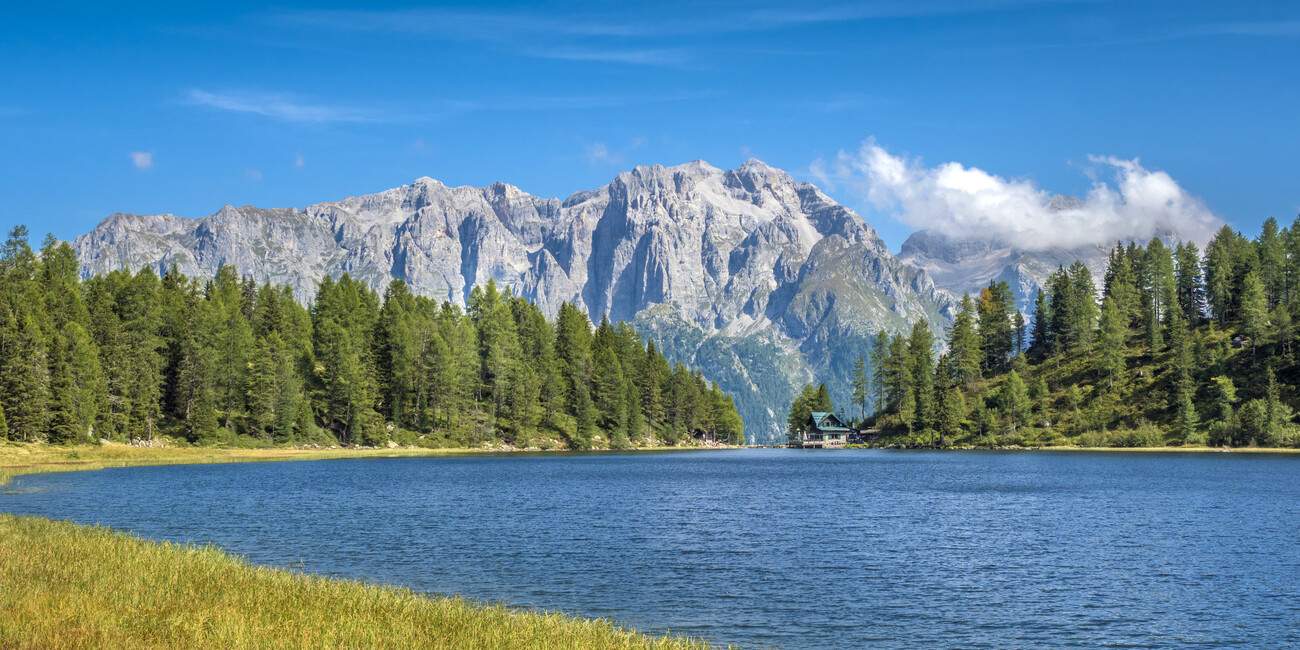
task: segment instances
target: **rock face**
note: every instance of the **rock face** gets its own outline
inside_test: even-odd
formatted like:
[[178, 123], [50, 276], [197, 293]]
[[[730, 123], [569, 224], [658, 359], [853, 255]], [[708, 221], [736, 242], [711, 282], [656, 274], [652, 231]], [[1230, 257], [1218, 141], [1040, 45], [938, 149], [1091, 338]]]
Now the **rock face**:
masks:
[[973, 297], [992, 281], [1006, 281], [1014, 292], [1017, 306], [1027, 315], [1031, 313], [1034, 300], [1039, 289], [1046, 283], [1048, 276], [1060, 266], [1069, 266], [1076, 260], [1082, 260], [1093, 273], [1095, 281], [1099, 283], [1105, 271], [1110, 247], [1097, 245], [1072, 248], [1052, 248], [1041, 250], [1025, 250], [994, 239], [984, 240], [958, 240], [927, 229], [912, 234], [902, 245], [898, 259], [926, 271], [937, 285], [957, 296], [969, 291]]
[[[912, 233], [902, 246], [898, 258], [904, 262], [926, 271], [937, 286], [959, 297], [967, 291], [974, 297], [991, 282], [1006, 281], [1015, 294], [1018, 306], [1028, 317], [1038, 290], [1046, 284], [1048, 276], [1060, 266], [1068, 267], [1076, 260], [1084, 262], [1092, 273], [1099, 290], [1106, 270], [1110, 251], [1117, 242], [1064, 248], [1060, 247], [1029, 248], [1010, 244], [996, 239], [957, 239], [928, 229]], [[1185, 240], [1177, 232], [1167, 230], [1151, 234], [1171, 247]], [[1053, 208], [1062, 209], [1076, 206], [1079, 202], [1077, 198], [1056, 196], [1052, 201]], [[1145, 246], [1149, 240], [1136, 242]]]
[[576, 193], [565, 200], [535, 197], [509, 185], [449, 188], [428, 177], [386, 192], [294, 209], [225, 208], [202, 219], [114, 214], [74, 242], [86, 275], [149, 266], [161, 271], [173, 265], [186, 274], [208, 276], [225, 263], [258, 280], [289, 284], [300, 297], [310, 299], [322, 277], [347, 272], [379, 289], [393, 278], [405, 280], [417, 293], [462, 303], [474, 286], [491, 278], [530, 299], [552, 316], [565, 301], [581, 306], [596, 321], [603, 315], [632, 322], [673, 358], [698, 366], [734, 396], [753, 440], [779, 439], [786, 407], [804, 381], [826, 381], [838, 404], [849, 404], [848, 373], [877, 330], [901, 331], [923, 317], [938, 329], [952, 316], [953, 297], [936, 288], [929, 275], [891, 255], [872, 227], [821, 191], [755, 159], [734, 170], [721, 170], [699, 161], [673, 167], [639, 167], [620, 174], [604, 188]]

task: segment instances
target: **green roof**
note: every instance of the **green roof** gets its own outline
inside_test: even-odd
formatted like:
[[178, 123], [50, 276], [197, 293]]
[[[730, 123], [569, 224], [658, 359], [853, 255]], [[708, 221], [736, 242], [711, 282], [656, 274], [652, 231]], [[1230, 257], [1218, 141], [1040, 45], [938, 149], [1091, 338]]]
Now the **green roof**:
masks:
[[[812, 427], [818, 431], [827, 432], [848, 432], [852, 430], [847, 427], [841, 425], [843, 424], [835, 414], [830, 412], [812, 412], [810, 415], [812, 422]], [[821, 422], [829, 418], [834, 418], [834, 421], [840, 424], [822, 425]]]

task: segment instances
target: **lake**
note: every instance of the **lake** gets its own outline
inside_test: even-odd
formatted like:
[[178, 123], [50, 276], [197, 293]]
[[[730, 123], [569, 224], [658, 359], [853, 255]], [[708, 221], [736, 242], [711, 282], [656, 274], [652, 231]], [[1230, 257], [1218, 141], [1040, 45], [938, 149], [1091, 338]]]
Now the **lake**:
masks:
[[212, 543], [259, 563], [410, 587], [416, 590], [608, 618], [651, 632], [678, 632], [751, 647], [812, 648], [879, 646], [1300, 646], [1300, 455], [1228, 454], [747, 450], [618, 454], [484, 456], [145, 467], [19, 477], [0, 497], [0, 511], [107, 525], [156, 539]]

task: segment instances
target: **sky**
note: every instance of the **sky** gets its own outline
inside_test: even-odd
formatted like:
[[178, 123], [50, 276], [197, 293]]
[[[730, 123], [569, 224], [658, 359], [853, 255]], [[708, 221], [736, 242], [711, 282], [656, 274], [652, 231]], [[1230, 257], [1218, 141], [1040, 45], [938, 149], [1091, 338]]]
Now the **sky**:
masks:
[[[697, 0], [683, 3], [276, 4], [250, 3], [8, 3], [0, 17], [0, 228], [26, 223], [35, 235], [72, 239], [114, 212], [202, 217], [226, 204], [295, 207], [393, 188], [427, 175], [454, 186], [508, 182], [536, 195], [560, 197], [606, 184], [619, 172], [641, 164], [674, 165], [698, 159], [729, 169], [754, 156], [818, 186], [871, 221], [894, 251], [917, 227], [948, 228], [960, 236], [991, 232], [1032, 242], [1126, 231], [1133, 223], [1207, 229], [1225, 221], [1253, 236], [1269, 215], [1288, 225], [1300, 208], [1300, 2], [888, 0], [855, 3], [721, 2]], [[1064, 214], [1047, 208], [1056, 193], [1083, 200]]]

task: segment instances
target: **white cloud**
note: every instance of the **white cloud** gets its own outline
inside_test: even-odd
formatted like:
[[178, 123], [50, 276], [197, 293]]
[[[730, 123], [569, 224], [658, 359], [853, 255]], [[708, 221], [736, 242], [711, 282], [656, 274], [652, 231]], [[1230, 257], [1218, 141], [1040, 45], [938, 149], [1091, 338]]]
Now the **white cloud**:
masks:
[[598, 142], [587, 146], [585, 156], [589, 164], [594, 165], [600, 163], [612, 165], [620, 165], [625, 161], [625, 157], [620, 153], [610, 151], [604, 142]]
[[953, 161], [928, 169], [917, 159], [893, 155], [869, 138], [857, 152], [841, 152], [832, 163], [817, 159], [810, 169], [810, 174], [828, 187], [844, 186], [875, 209], [919, 229], [931, 229], [954, 237], [996, 239], [1028, 250], [1110, 243], [1120, 240], [1142, 240], [1171, 229], [1184, 238], [1204, 242], [1222, 222], [1198, 197], [1192, 196], [1165, 172], [1145, 169], [1137, 159], [1127, 160], [1114, 157], [1088, 156], [1098, 174], [1089, 192], [1080, 200], [1064, 200], [1027, 180], [1003, 178]]
[[251, 181], [258, 181], [262, 180], [263, 176], [261, 170], [247, 169], [244, 172], [246, 178]]
[[139, 169], [148, 169], [152, 167], [153, 163], [152, 156], [153, 156], [152, 152], [133, 151], [129, 153], [131, 159], [134, 166]]
[[195, 89], [186, 94], [186, 103], [234, 112], [249, 113], [291, 122], [312, 123], [370, 123], [392, 121], [394, 116], [376, 109], [307, 102], [288, 94], [276, 93], [231, 93], [221, 94]]
[[305, 161], [304, 156], [300, 153], [295, 155], [294, 167], [301, 168], [305, 166]]

